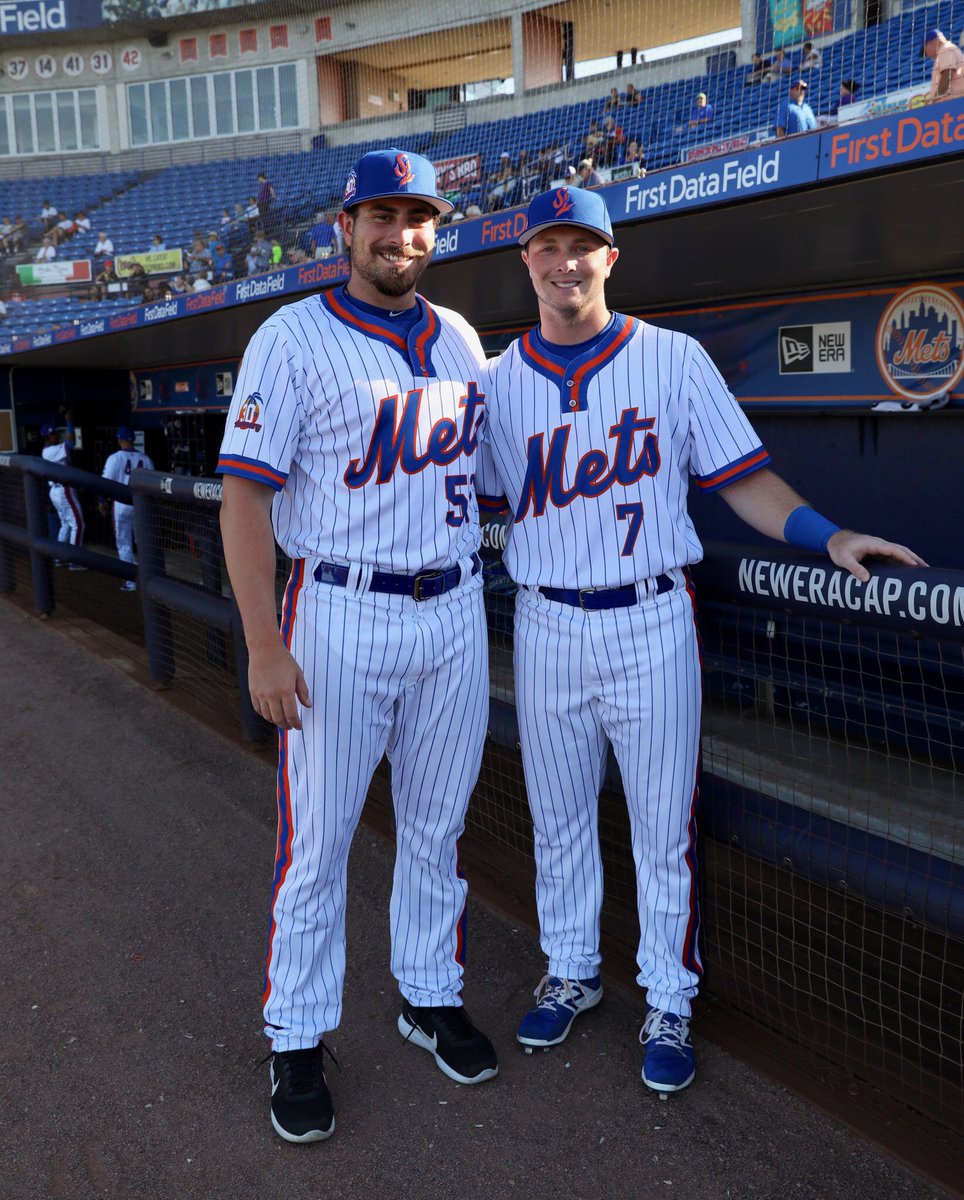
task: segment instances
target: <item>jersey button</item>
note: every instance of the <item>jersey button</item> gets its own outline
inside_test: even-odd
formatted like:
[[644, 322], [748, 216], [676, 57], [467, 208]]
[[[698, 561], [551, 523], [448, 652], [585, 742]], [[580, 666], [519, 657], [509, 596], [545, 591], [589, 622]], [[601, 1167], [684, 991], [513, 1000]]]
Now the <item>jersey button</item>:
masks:
[[570, 399], [569, 404], [570, 409], [576, 409], [578, 403], [576, 399]]
[[566, 387], [571, 388], [574, 386], [574, 380], [568, 380], [565, 385]]

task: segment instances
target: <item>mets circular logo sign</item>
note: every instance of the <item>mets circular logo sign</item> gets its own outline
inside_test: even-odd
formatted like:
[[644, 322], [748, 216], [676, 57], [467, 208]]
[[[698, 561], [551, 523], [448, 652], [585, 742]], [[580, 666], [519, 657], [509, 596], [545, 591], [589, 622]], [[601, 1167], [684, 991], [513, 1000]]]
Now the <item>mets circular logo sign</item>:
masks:
[[954, 293], [935, 285], [918, 285], [906, 289], [894, 297], [882, 315], [876, 332], [876, 356], [879, 369], [886, 383], [896, 394], [913, 401], [933, 400], [954, 388], [964, 375], [964, 304]]

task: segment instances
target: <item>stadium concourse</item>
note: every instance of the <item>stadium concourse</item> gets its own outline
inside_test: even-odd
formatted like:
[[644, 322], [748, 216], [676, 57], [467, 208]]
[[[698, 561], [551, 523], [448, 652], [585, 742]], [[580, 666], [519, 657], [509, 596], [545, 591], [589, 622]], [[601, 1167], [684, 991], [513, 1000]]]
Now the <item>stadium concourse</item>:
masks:
[[501, 1053], [501, 1075], [493, 1083], [467, 1089], [447, 1080], [397, 1035], [397, 996], [387, 968], [387, 898], [393, 852], [387, 842], [363, 827], [350, 864], [349, 939], [352, 949], [343, 1026], [330, 1038], [341, 1069], [330, 1069], [339, 1125], [330, 1142], [292, 1147], [273, 1136], [267, 1118], [267, 1079], [259, 1011], [268, 863], [274, 839], [271, 762], [224, 739], [140, 685], [138, 667], [120, 645], [91, 653], [91, 627], [55, 618], [45, 625], [6, 601], [0, 605], [0, 738], [4, 778], [0, 859], [7, 884], [2, 942], [8, 1035], [4, 1041], [0, 1136], [4, 1199], [203, 1200], [267, 1197], [291, 1200], [533, 1196], [552, 1193], [617, 1200], [943, 1200], [948, 1194], [704, 1039], [699, 1039], [700, 1075], [693, 1088], [663, 1104], [638, 1081], [638, 996], [611, 984], [602, 1006], [562, 1048], [527, 1058], [512, 1041], [518, 1013], [525, 1007], [539, 953], [534, 934], [476, 901], [471, 904], [466, 1001]]

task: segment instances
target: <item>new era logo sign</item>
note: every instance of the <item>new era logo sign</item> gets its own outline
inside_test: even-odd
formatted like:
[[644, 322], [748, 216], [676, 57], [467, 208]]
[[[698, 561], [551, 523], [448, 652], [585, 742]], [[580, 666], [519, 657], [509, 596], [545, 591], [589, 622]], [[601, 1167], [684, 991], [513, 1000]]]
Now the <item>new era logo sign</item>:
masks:
[[779, 367], [781, 374], [802, 373], [842, 373], [851, 371], [851, 322], [840, 322], [780, 328], [778, 337]]

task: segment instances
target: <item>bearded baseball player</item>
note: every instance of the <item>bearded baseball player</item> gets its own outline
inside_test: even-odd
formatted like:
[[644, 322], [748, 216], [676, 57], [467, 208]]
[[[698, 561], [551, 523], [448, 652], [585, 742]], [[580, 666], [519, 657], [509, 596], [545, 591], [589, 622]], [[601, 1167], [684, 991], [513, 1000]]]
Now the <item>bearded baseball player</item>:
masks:
[[701, 688], [693, 592], [687, 568], [703, 556], [686, 504], [690, 476], [702, 490], [717, 490], [743, 520], [777, 540], [828, 552], [833, 561], [863, 580], [870, 577], [860, 561], [869, 554], [920, 566], [923, 561], [904, 547], [838, 528], [810, 508], [766, 466], [770, 458], [698, 341], [607, 309], [604, 285], [618, 258], [606, 203], [595, 191], [559, 188], [533, 198], [521, 242], [541, 321], [488, 367], [485, 383], [487, 416], [477, 486], [483, 508], [498, 509], [503, 495], [509, 511], [505, 563], [518, 588], [515, 619], [515, 685], [526, 785], [533, 818], [541, 942], [549, 965], [516, 1035], [526, 1048], [554, 1046], [565, 1039], [575, 1018], [601, 1001], [599, 939], [602, 878], [596, 811], [609, 742], [619, 763], [630, 817], [640, 928], [637, 981], [646, 993], [642, 1082], [661, 1094], [687, 1087], [696, 1073], [688, 1025], [701, 974], [695, 870], [696, 810]]
[[[133, 431], [126, 425], [118, 428], [116, 435], [119, 448], [107, 458], [101, 476], [128, 485], [132, 470], [138, 469], [154, 470], [153, 462], [149, 456], [135, 449]], [[112, 504], [112, 519], [118, 555], [122, 561], [132, 564], [136, 563], [134, 548], [133, 515], [133, 506], [114, 500]], [[137, 586], [134, 580], [125, 580], [121, 586], [121, 591], [135, 591]], [[106, 502], [101, 509], [106, 513]]]
[[[321, 1141], [334, 1131], [334, 1116], [323, 1065], [324, 1037], [340, 1023], [345, 959], [346, 867], [349, 849], [375, 767], [386, 751], [391, 765], [397, 846], [391, 906], [391, 967], [403, 996], [397, 1027], [406, 1040], [429, 1051], [446, 1076], [469, 1085], [494, 1077], [499, 1069], [491, 1042], [469, 1021], [461, 1000], [466, 885], [459, 870], [457, 842], [480, 765], [488, 708], [488, 676], [477, 503], [472, 482], [484, 401], [477, 384], [484, 357], [478, 337], [459, 314], [430, 305], [414, 290], [431, 259], [438, 217], [453, 207], [437, 194], [435, 168], [423, 157], [393, 149], [364, 155], [349, 175], [339, 219], [351, 257], [348, 286], [283, 307], [256, 332], [245, 353], [221, 451], [223, 542], [248, 646], [250, 692], [257, 711], [280, 728], [278, 784], [279, 824], [264, 998], [265, 1031], [271, 1040], [271, 1124], [289, 1142]], [[275, 603], [275, 538], [292, 562], [279, 629]]]

